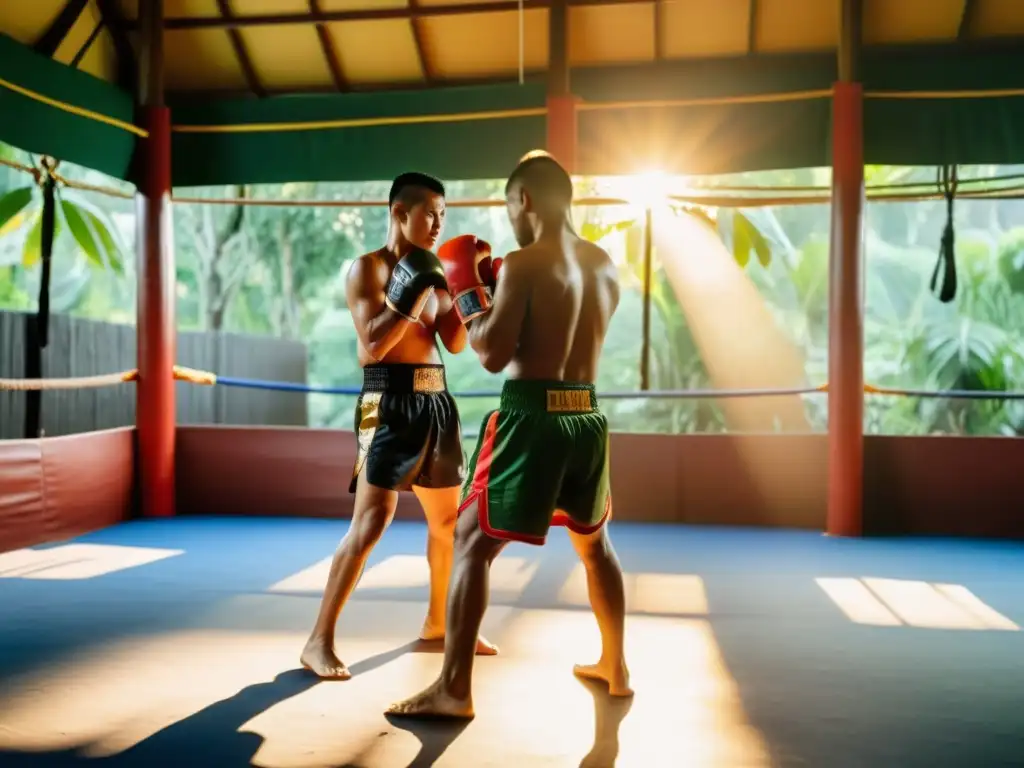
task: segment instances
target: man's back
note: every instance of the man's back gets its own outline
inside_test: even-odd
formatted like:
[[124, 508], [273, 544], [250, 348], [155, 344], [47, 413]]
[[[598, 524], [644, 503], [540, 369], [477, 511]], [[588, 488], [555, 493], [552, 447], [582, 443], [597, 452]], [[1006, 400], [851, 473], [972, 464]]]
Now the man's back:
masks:
[[615, 264], [603, 249], [565, 230], [558, 241], [543, 239], [509, 256], [507, 262], [515, 261], [529, 281], [528, 305], [517, 348], [508, 370], [509, 378], [593, 382], [596, 378], [601, 351], [611, 318], [618, 304], [619, 289]]

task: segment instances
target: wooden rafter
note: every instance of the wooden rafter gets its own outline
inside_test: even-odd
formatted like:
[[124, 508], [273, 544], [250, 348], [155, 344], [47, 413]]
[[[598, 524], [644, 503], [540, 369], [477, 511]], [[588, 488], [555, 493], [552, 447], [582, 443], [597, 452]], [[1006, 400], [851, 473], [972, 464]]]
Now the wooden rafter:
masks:
[[661, 61], [664, 57], [663, 6], [662, 0], [655, 0], [653, 7], [653, 24], [654, 46], [654, 57], [656, 61]]
[[549, 95], [565, 95], [571, 93], [570, 70], [570, 63], [568, 57], [568, 0], [553, 0], [549, 14], [549, 57], [547, 70], [548, 74], [548, 86], [547, 90]]
[[33, 47], [36, 52], [48, 57], [53, 57], [87, 6], [89, 0], [68, 0], [56, 18], [34, 43]]
[[[110, 33], [112, 42], [114, 47], [118, 85], [130, 91], [135, 92], [138, 79], [138, 71], [137, 58], [129, 36], [126, 23], [116, 0], [97, 0], [97, 6], [100, 12], [101, 19]], [[136, 19], [134, 28], [138, 29], [138, 23]]]
[[[238, 28], [232, 26], [226, 28], [233, 50], [250, 90], [258, 96], [262, 97], [266, 95], [266, 91], [259, 79]], [[217, 0], [218, 11], [225, 20], [232, 20], [234, 16], [229, 0]]]
[[[423, 30], [418, 16], [411, 16], [409, 20], [420, 65], [425, 80], [429, 83], [433, 82], [435, 78], [428, 58], [425, 51]], [[420, 9], [418, 0], [407, 0], [409, 9], [414, 12]]]
[[[321, 47], [337, 91], [349, 91], [348, 83], [341, 65], [340, 58], [336, 48], [334, 39], [326, 24], [317, 22], [315, 26]], [[319, 0], [309, 0], [310, 11], [315, 14], [321, 13]]]
[[758, 4], [758, 0], [749, 0], [748, 15], [748, 26], [747, 49], [747, 54], [752, 54], [756, 52], [757, 44], [757, 34]]
[[96, 24], [93, 30], [71, 60], [70, 65], [73, 68], [77, 68], [80, 64], [82, 60], [105, 26], [105, 21], [101, 18]]
[[960, 20], [958, 27], [957, 38], [958, 41], [963, 41], [968, 39], [973, 26], [977, 10], [977, 4], [976, 0], [964, 0]]
[[[172, 30], [197, 29], [240, 29], [263, 26], [306, 25], [321, 23], [367, 20], [422, 18], [515, 11], [519, 9], [519, 0], [496, 0], [492, 2], [475, 2], [446, 5], [418, 5], [414, 7], [404, 7], [341, 11], [327, 11], [315, 13], [260, 15], [237, 17], [214, 16], [174, 17], [165, 19], [165, 29]], [[649, 5], [652, 0], [566, 0], [569, 6]], [[550, 8], [557, 0], [524, 0], [523, 5], [528, 10]]]

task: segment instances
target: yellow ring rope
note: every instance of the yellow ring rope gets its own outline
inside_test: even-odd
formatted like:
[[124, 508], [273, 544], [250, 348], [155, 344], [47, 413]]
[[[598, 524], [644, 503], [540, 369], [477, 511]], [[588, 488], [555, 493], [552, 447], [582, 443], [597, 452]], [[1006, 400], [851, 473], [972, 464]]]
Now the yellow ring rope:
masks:
[[541, 116], [546, 115], [546, 107], [427, 115], [344, 119], [296, 122], [231, 124], [223, 125], [173, 125], [172, 130], [179, 133], [246, 133], [325, 130], [332, 129], [407, 125], [501, 119]]
[[119, 385], [137, 380], [137, 370], [119, 372], [118, 373], [81, 377], [41, 379], [0, 379], [0, 391], [20, 391], [67, 390], [97, 388]]
[[[406, 125], [543, 116], [548, 112], [545, 106], [528, 108], [411, 116], [381, 117], [293, 122], [205, 125], [173, 125], [172, 130], [179, 133], [250, 133]], [[833, 94], [833, 88], [790, 92], [682, 99], [594, 102], [582, 102], [578, 104], [579, 111], [598, 111], [632, 109], [655, 109], [703, 106], [777, 103], [828, 98]], [[142, 138], [149, 137], [148, 131], [131, 123], [56, 99], [1, 78], [0, 86], [26, 97], [68, 113], [124, 130]], [[1002, 98], [1024, 96], [1024, 88], [933, 91], [864, 91], [863, 98], [897, 100]]]
[[[542, 116], [547, 114], [546, 107], [408, 116], [286, 122], [203, 125], [175, 124], [171, 130], [181, 133], [245, 133], [322, 130], [347, 128], [391, 126]], [[828, 88], [790, 92], [712, 97], [700, 97], [687, 99], [580, 102], [576, 105], [579, 111], [606, 111], [632, 109], [664, 109], [703, 106], [726, 106], [779, 103], [830, 98], [835, 90]], [[1023, 89], [1002, 89], [946, 91], [864, 91], [864, 99], [962, 99], [999, 98], [1024, 96]]]
[[[47, 391], [98, 388], [138, 382], [139, 374], [137, 369], [117, 373], [80, 377], [37, 379], [0, 379], [0, 391]], [[182, 366], [173, 366], [173, 378], [178, 381], [205, 386], [211, 386], [217, 384], [217, 375], [211, 372], [203, 371]]]
[[[710, 207], [767, 207], [772, 206], [826, 204], [831, 200], [830, 194], [774, 195], [713, 195], [720, 188], [708, 187], [699, 190], [700, 194], [688, 195], [669, 195], [668, 199], [675, 203], [699, 205]], [[261, 207], [353, 208], [386, 206], [388, 202], [381, 200], [346, 201], [336, 200], [302, 200], [173, 196], [173, 202], [181, 204], [204, 205], [237, 205]], [[876, 192], [868, 188], [865, 199], [875, 202], [917, 202], [943, 200], [943, 192]], [[1024, 185], [1015, 185], [991, 190], [958, 191], [957, 198], [964, 200], [1024, 199]], [[55, 174], [56, 181], [69, 188], [125, 199], [132, 199], [135, 194], [107, 187], [82, 183]], [[580, 207], [631, 205], [630, 201], [621, 198], [603, 197], [580, 197], [573, 204]], [[506, 203], [500, 199], [451, 200], [446, 204], [452, 208], [480, 207], [484, 208], [501, 207]], [[33, 168], [6, 161], [0, 163], [30, 173], [35, 173]], [[761, 187], [766, 192], [787, 191], [786, 187]], [[964, 180], [961, 184], [990, 182], [991, 179]], [[917, 187], [926, 188], [933, 185], [922, 181]], [[881, 185], [880, 189], [887, 189], [890, 185]], [[820, 189], [808, 187], [800, 190]], [[727, 191], [731, 187], [721, 187]]]
[[149, 132], [135, 125], [94, 111], [61, 101], [0, 78], [0, 85], [14, 92], [31, 99], [74, 115], [88, 119], [121, 129], [140, 137], [147, 139]]

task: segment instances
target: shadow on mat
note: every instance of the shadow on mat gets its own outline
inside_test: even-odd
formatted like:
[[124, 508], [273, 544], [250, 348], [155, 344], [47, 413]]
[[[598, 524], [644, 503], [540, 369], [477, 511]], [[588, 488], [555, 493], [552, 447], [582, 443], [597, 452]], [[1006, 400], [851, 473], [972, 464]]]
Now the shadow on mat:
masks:
[[[594, 742], [590, 751], [581, 761], [580, 768], [614, 768], [619, 752], [619, 733], [622, 723], [632, 706], [633, 698], [616, 698], [608, 695], [606, 686], [594, 681], [576, 679], [592, 695], [594, 702]], [[471, 721], [419, 720], [402, 717], [386, 716], [390, 724], [415, 736], [420, 743], [420, 749], [406, 768], [427, 768], [434, 765], [469, 725]], [[354, 768], [354, 763], [343, 768]]]
[[420, 748], [417, 754], [409, 763], [407, 768], [428, 768], [436, 763], [452, 743], [460, 736], [471, 722], [464, 720], [415, 720], [407, 718], [384, 715], [389, 723], [397, 729], [410, 733], [420, 742]]
[[606, 685], [594, 681], [577, 678], [578, 682], [591, 694], [594, 700], [594, 745], [580, 763], [580, 768], [611, 768], [615, 766], [619, 751], [619, 732], [623, 721], [632, 707], [633, 697], [626, 698], [609, 696]]
[[[113, 756], [92, 758], [80, 754], [78, 749], [49, 752], [0, 752], [0, 765], [4, 768], [55, 768], [86, 763], [107, 768], [180, 768], [184, 766], [223, 768], [249, 765], [264, 741], [259, 734], [238, 731], [246, 722], [276, 705], [325, 682], [303, 669], [293, 669], [278, 674], [272, 681], [247, 686], [231, 697], [214, 703], [185, 718], [166, 727], [126, 750]], [[353, 664], [350, 668], [353, 676], [369, 672], [394, 660], [413, 649], [416, 643], [410, 643]]]

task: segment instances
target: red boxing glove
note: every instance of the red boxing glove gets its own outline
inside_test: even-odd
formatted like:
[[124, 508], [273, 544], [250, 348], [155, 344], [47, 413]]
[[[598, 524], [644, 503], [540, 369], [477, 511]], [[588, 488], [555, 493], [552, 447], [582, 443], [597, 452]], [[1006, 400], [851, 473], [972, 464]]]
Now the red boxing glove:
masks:
[[492, 293], [488, 283], [493, 281], [490, 244], [472, 235], [463, 235], [452, 239], [443, 244], [438, 251], [437, 255], [443, 266], [448, 288], [453, 300], [453, 305], [459, 319], [464, 324], [490, 310], [492, 303]]
[[491, 264], [491, 270], [493, 277], [492, 285], [496, 285], [499, 275], [504, 259], [500, 257], [492, 259]]

